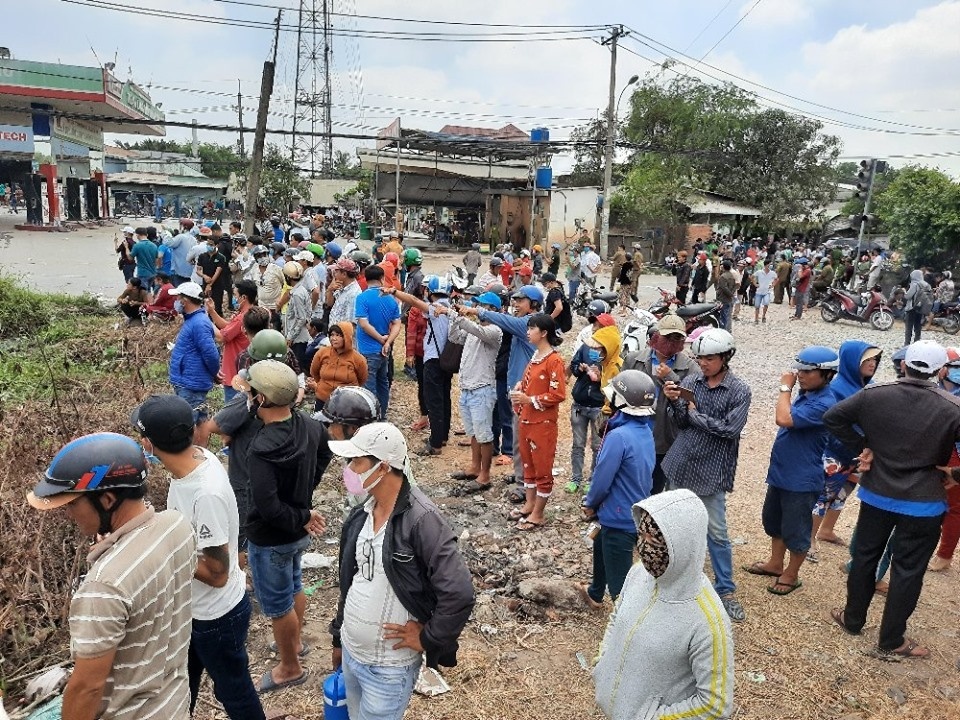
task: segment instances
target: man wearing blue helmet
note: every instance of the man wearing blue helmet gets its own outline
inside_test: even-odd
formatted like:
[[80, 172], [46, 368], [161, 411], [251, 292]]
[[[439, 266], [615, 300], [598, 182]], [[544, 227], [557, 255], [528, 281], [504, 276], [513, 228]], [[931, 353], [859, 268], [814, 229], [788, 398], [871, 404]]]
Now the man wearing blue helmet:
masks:
[[[830, 383], [836, 374], [840, 359], [835, 351], [823, 346], [807, 346], [797, 355], [793, 370], [782, 374], [775, 416], [779, 430], [773, 445], [766, 482], [767, 490], [762, 512], [764, 530], [771, 539], [771, 553], [769, 559], [743, 568], [750, 574], [775, 577], [775, 582], [766, 589], [774, 595], [787, 595], [802, 586], [798, 573], [809, 549], [812, 530], [812, 512], [824, 484], [822, 457], [829, 435], [823, 424], [823, 414], [837, 402], [837, 397], [830, 389]], [[792, 391], [797, 384], [801, 388], [797, 398], [791, 405]], [[789, 565], [783, 565], [787, 549], [790, 553]]]

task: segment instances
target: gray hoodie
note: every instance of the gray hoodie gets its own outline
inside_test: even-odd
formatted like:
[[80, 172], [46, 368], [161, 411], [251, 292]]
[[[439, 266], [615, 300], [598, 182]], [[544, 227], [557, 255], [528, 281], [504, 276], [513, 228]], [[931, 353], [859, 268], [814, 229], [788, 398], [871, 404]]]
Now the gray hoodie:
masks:
[[707, 512], [697, 495], [685, 489], [655, 495], [633, 505], [634, 521], [639, 523], [644, 510], [652, 516], [665, 538], [670, 560], [663, 576], [654, 579], [638, 561], [631, 569], [608, 625], [593, 675], [596, 687], [596, 701], [608, 719], [615, 720], [650, 720], [667, 717], [683, 717], [689, 720], [730, 717], [733, 707], [734, 679], [734, 648], [730, 621], [715, 590], [702, 571], [706, 552]]
[[929, 291], [931, 286], [923, 280], [923, 272], [917, 269], [910, 272], [910, 284], [904, 296], [904, 310], [920, 309], [920, 300], [924, 291]]

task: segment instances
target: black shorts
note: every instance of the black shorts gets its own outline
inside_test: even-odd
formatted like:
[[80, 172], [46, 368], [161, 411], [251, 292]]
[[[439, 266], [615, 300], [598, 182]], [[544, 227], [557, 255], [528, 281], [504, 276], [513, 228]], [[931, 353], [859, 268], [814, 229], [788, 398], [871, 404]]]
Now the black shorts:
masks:
[[812, 513], [819, 496], [819, 492], [795, 492], [768, 485], [762, 511], [762, 521], [765, 533], [772, 538], [780, 538], [791, 552], [804, 553], [809, 550], [812, 530]]

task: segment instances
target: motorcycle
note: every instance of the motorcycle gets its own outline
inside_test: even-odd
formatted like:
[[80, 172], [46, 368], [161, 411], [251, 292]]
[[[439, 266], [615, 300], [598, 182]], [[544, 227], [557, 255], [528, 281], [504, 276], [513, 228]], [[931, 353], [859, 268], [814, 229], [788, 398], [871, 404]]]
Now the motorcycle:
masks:
[[673, 294], [658, 287], [662, 299], [656, 302], [649, 308], [649, 312], [659, 320], [675, 306], [674, 312], [685, 321], [687, 334], [699, 326], [705, 326], [717, 328], [721, 327], [719, 314], [723, 307], [721, 303], [712, 303], [706, 302], [702, 303], [682, 304]]
[[894, 320], [893, 312], [880, 290], [880, 286], [874, 286], [870, 291], [858, 294], [837, 288], [828, 288], [820, 306], [822, 319], [831, 323], [843, 319], [851, 320], [862, 323], [868, 323], [877, 330], [886, 331], [892, 327]]
[[943, 303], [937, 311], [933, 313], [931, 324], [938, 327], [948, 334], [956, 334], [960, 329], [960, 302]]
[[587, 317], [589, 304], [595, 300], [601, 300], [607, 303], [612, 311], [618, 301], [619, 296], [617, 292], [608, 291], [596, 288], [584, 282], [580, 286], [572, 304], [572, 310], [577, 314], [583, 317]]
[[645, 347], [649, 338], [657, 326], [658, 318], [648, 311], [641, 308], [634, 308], [631, 316], [624, 327], [622, 333], [622, 346], [621, 355], [624, 357]]

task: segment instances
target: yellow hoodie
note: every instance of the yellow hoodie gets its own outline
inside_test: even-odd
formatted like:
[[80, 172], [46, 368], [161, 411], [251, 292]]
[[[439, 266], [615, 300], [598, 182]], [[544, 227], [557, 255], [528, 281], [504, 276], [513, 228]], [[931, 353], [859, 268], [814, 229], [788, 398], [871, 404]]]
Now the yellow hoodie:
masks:
[[[622, 365], [622, 359], [620, 354], [621, 344], [621, 335], [616, 325], [611, 325], [597, 330], [591, 337], [604, 348], [605, 356], [601, 363], [601, 373], [600, 384], [601, 390], [619, 373]], [[611, 415], [609, 403], [605, 403], [602, 414]]]

